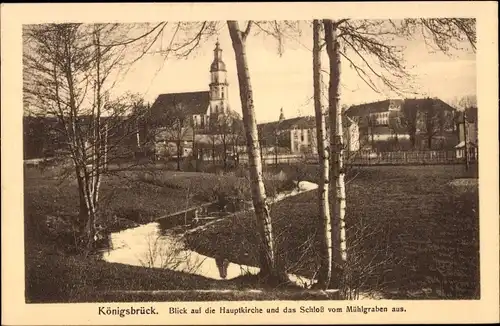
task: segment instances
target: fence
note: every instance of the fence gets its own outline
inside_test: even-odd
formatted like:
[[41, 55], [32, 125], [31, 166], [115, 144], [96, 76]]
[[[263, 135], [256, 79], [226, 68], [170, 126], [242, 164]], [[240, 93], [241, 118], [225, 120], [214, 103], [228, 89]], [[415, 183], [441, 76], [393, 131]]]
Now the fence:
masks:
[[[440, 151], [430, 150], [424, 151], [405, 151], [383, 152], [363, 152], [351, 153], [346, 159], [346, 163], [350, 165], [401, 165], [410, 164], [414, 165], [437, 164], [457, 164], [465, 162], [465, 158], [457, 155], [457, 151], [453, 150]], [[469, 156], [470, 162], [477, 162], [477, 151], [471, 150]]]
[[[344, 152], [345, 158], [345, 164], [358, 166], [369, 165], [414, 165], [447, 164], [461, 164], [465, 163], [465, 158], [463, 154], [463, 150], [449, 150], [401, 151], [382, 152], [372, 151]], [[291, 164], [295, 163], [318, 164], [318, 155], [278, 155], [277, 160], [279, 164]], [[264, 155], [262, 159], [263, 164], [269, 164], [271, 165], [276, 163], [276, 157], [273, 155]], [[469, 154], [469, 162], [476, 163], [478, 158], [476, 148], [471, 148]], [[247, 157], [240, 158], [240, 163], [246, 164], [248, 161]]]
[[[305, 156], [301, 154], [278, 154], [277, 156], [273, 154], [269, 154], [267, 155], [263, 155], [262, 158], [262, 163], [268, 165], [272, 164], [276, 164], [276, 160], [278, 164], [290, 164], [304, 162]], [[244, 154], [243, 154], [239, 156], [239, 163], [243, 164], [247, 164], [248, 162], [248, 156]], [[317, 157], [314, 159], [317, 164]]]

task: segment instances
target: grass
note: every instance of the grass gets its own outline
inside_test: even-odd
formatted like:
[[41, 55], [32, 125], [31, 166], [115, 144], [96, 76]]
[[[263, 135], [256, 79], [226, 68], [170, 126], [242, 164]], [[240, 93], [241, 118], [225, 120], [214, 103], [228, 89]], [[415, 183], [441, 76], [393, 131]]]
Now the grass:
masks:
[[[479, 298], [478, 188], [458, 192], [448, 184], [451, 180], [465, 176], [463, 166], [440, 166], [369, 167], [351, 171], [347, 188], [347, 200], [346, 225], [348, 229], [348, 244], [356, 240], [361, 249], [364, 261], [380, 262], [380, 266], [370, 275], [383, 281], [385, 294], [390, 297], [409, 298], [410, 294], [426, 288], [436, 288], [441, 282], [436, 276], [440, 270], [449, 295], [454, 298]], [[288, 271], [310, 277], [314, 275], [318, 259], [314, 249], [315, 220], [318, 215], [316, 191], [313, 191], [276, 204], [271, 209], [280, 263]], [[250, 213], [241, 215], [238, 219], [215, 224], [202, 233], [191, 234], [188, 238], [188, 243], [192, 249], [208, 255], [223, 254], [231, 261], [249, 265], [257, 265], [257, 257], [252, 254], [257, 244], [254, 216]], [[362, 223], [380, 232], [357, 240], [352, 232]], [[317, 167], [309, 166], [306, 179], [316, 181]], [[385, 249], [383, 253], [375, 253], [379, 250]], [[433, 295], [441, 298], [443, 293]]]
[[[155, 269], [104, 262], [95, 256], [85, 257], [78, 255], [69, 255], [54, 246], [35, 244], [27, 247], [26, 260], [26, 303], [108, 302], [173, 301], [213, 301], [236, 300], [322, 300], [336, 298], [335, 293], [305, 292], [290, 286], [280, 291], [276, 291], [260, 283], [257, 277], [249, 275], [226, 281], [208, 279], [200, 276], [187, 274], [163, 269]], [[212, 290], [224, 290], [223, 292]]]
[[[373, 236], [362, 240], [363, 248], [376, 248], [384, 240], [391, 244], [389, 254], [398, 259], [399, 264], [383, 265], [377, 272], [381, 273], [391, 269], [388, 278], [387, 296], [407, 298], [409, 292], [427, 287], [436, 281], [425, 265], [431, 265], [442, 270], [447, 280], [456, 286], [455, 298], [477, 298], [479, 285], [477, 189], [469, 187], [467, 191], [449, 187], [448, 182], [464, 175], [462, 166], [423, 167], [372, 167], [349, 171], [347, 191], [348, 208], [346, 217], [348, 228], [357, 225], [361, 221], [370, 222], [381, 229], [380, 237]], [[26, 302], [158, 301], [197, 300], [224, 300], [325, 299], [324, 294], [304, 293], [294, 288], [292, 294], [285, 291], [269, 291], [254, 277], [246, 276], [232, 281], [220, 281], [164, 270], [160, 270], [106, 263], [95, 257], [85, 257], [64, 250], [72, 239], [65, 239], [60, 231], [51, 237], [44, 237], [46, 216], [55, 216], [70, 220], [75, 216], [78, 206], [78, 199], [74, 180], [59, 181], [50, 171], [42, 175], [38, 170], [26, 169], [25, 174], [26, 274]], [[104, 216], [116, 215], [128, 221], [143, 223], [153, 218], [185, 209], [188, 190], [191, 204], [204, 203], [213, 197], [216, 191], [232, 191], [234, 183], [242, 185], [244, 196], [248, 196], [246, 181], [240, 174], [221, 175], [201, 173], [181, 173], [173, 171], [137, 171], [118, 171], [105, 180], [102, 186]], [[317, 215], [316, 192], [314, 191], [276, 203], [271, 210], [281, 263], [290, 271], [312, 277], [317, 261], [314, 246], [314, 220]], [[203, 232], [190, 235], [187, 244], [201, 253], [212, 255], [219, 253], [238, 263], [258, 265], [253, 253], [257, 239], [254, 226], [254, 216], [250, 213], [214, 225]], [[266, 168], [267, 172], [301, 173], [303, 180], [317, 182], [318, 168], [312, 164], [299, 167], [285, 166]], [[218, 289], [241, 290], [258, 288], [265, 290], [263, 294], [243, 291], [226, 293], [201, 292], [193, 291]], [[172, 290], [187, 290], [187, 293], [157, 292], [123, 293], [115, 290], [145, 291]], [[279, 183], [267, 181], [266, 188], [283, 187]]]
[[[130, 227], [130, 223], [122, 223], [127, 220], [137, 223], [146, 223], [158, 217], [175, 213], [200, 204], [216, 200], [218, 194], [230, 195], [237, 190], [241, 190], [241, 194], [246, 200], [250, 199], [250, 193], [247, 179], [234, 173], [226, 174], [214, 174], [198, 172], [183, 172], [148, 169], [150, 170], [118, 171], [103, 177], [100, 191], [99, 214], [102, 225], [115, 229]], [[37, 224], [36, 220], [42, 220], [47, 216], [56, 216], [71, 221], [77, 217], [79, 200], [76, 182], [73, 178], [62, 179], [49, 172], [44, 174], [34, 168], [26, 168], [25, 173], [25, 185], [24, 189], [25, 203], [25, 217], [27, 221], [32, 221], [33, 226]], [[282, 188], [279, 182], [272, 180], [266, 180], [266, 188]], [[117, 220], [121, 225], [113, 225]]]
[[[48, 169], [43, 172], [35, 168], [26, 168], [24, 188], [25, 208], [25, 234], [26, 298], [27, 302], [86, 302], [111, 300], [120, 301], [132, 301], [152, 299], [151, 295], [138, 293], [128, 294], [113, 292], [117, 290], [150, 291], [155, 290], [244, 289], [266, 288], [258, 283], [257, 278], [245, 277], [229, 281], [216, 281], [202, 277], [164, 270], [152, 269], [107, 263], [94, 256], [85, 257], [72, 249], [74, 242], [71, 223], [78, 213], [78, 195], [76, 182], [70, 178], [62, 179], [56, 171]], [[137, 170], [132, 171], [128, 170], [116, 171], [104, 178], [101, 188], [100, 217], [103, 224], [111, 231], [126, 228], [138, 223], [146, 223], [163, 215], [171, 214], [214, 199], [217, 194], [222, 193], [229, 194], [240, 186], [245, 198], [249, 199], [247, 180], [234, 174], [220, 175], [195, 172], [182, 172], [159, 170]], [[187, 294], [190, 300], [205, 300], [220, 298], [217, 294], [192, 291], [185, 294], [155, 294], [154, 299], [169, 301], [185, 300]], [[224, 293], [228, 300], [235, 296], [241, 299], [258, 300], [256, 293]], [[270, 292], [268, 294], [260, 295], [260, 299], [283, 299], [297, 294], [278, 294]], [[276, 182], [266, 181], [267, 186], [274, 186]], [[309, 295], [321, 299], [325, 296]]]

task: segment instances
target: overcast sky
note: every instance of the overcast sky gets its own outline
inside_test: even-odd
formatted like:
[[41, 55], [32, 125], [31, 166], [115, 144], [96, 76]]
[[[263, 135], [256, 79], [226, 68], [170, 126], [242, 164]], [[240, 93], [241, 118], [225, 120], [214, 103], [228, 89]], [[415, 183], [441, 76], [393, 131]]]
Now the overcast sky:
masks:
[[[261, 35], [249, 36], [247, 44], [247, 53], [252, 84], [254, 91], [254, 102], [259, 122], [277, 120], [281, 106], [287, 118], [299, 115], [308, 115], [314, 112], [311, 99], [313, 93], [312, 82], [312, 38], [307, 30], [300, 38], [286, 38], [285, 50], [282, 56], [278, 55], [276, 42]], [[172, 56], [166, 60], [160, 55], [148, 55], [135, 64], [115, 90], [118, 93], [129, 91], [143, 94], [146, 100], [152, 103], [160, 93], [164, 93], [208, 90], [210, 65], [213, 59], [213, 51], [217, 37], [223, 50], [223, 59], [228, 69], [229, 93], [230, 106], [237, 112], [241, 112], [236, 66], [230, 38], [227, 29], [223, 24], [218, 34], [200, 46], [198, 50], [186, 59], [177, 59]], [[414, 90], [420, 92], [421, 96], [438, 97], [448, 102], [452, 102], [454, 98], [476, 94], [476, 65], [475, 54], [469, 50], [454, 52], [451, 57], [441, 53], [433, 53], [421, 39], [411, 41], [398, 41], [407, 48], [404, 53], [408, 67], [415, 67], [410, 70], [416, 77]], [[341, 103], [347, 105], [397, 97], [397, 95], [389, 92], [376, 93], [367, 86], [348, 65], [343, 62]], [[323, 63], [327, 64], [326, 54]]]

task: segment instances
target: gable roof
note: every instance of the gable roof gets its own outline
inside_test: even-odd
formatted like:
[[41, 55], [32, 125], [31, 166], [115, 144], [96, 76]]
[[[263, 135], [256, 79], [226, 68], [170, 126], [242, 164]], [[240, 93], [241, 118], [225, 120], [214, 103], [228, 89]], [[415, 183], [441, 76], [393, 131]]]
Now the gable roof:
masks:
[[152, 105], [151, 110], [152, 114], [157, 114], [161, 113], [168, 112], [170, 108], [178, 105], [185, 110], [185, 113], [193, 115], [196, 114], [205, 114], [209, 106], [210, 100], [209, 91], [200, 91], [196, 92], [190, 92], [174, 93], [160, 94]]
[[406, 99], [404, 100], [404, 104], [407, 108], [412, 109], [417, 109], [423, 105], [426, 103], [424, 102], [431, 100], [433, 105], [438, 106], [443, 109], [448, 111], [452, 111], [457, 110], [445, 102], [438, 98], [414, 98], [412, 99]]
[[436, 98], [412, 98], [408, 99], [390, 99], [374, 102], [357, 105], [352, 106], [346, 110], [346, 114], [351, 117], [358, 116], [365, 116], [370, 113], [387, 112], [392, 105], [398, 105], [402, 108], [403, 104], [407, 109], [416, 109], [425, 103], [425, 101], [431, 100], [435, 106], [436, 104], [443, 109], [451, 111], [455, 109], [440, 99]]
[[388, 99], [384, 100], [375, 102], [359, 104], [360, 105], [354, 105], [350, 107], [346, 110], [346, 115], [351, 116], [363, 116], [369, 113], [374, 113], [388, 111], [391, 104], [400, 105], [404, 102], [404, 100], [398, 99]]
[[303, 117], [297, 117], [293, 118], [285, 119], [281, 121], [276, 121], [258, 124], [259, 131], [265, 132], [269, 131], [274, 132], [278, 128], [281, 130], [286, 130], [296, 128], [303, 129], [314, 128], [315, 124], [314, 117], [310, 116]]
[[[280, 121], [276, 121], [265, 123], [258, 124], [258, 129], [262, 137], [270, 136], [275, 134], [276, 130], [288, 130], [296, 128], [299, 129], [311, 129], [316, 128], [315, 116], [304, 116], [300, 117], [291, 118]], [[346, 115], [343, 120], [343, 128], [349, 127], [357, 122]], [[327, 122], [327, 129], [328, 127], [328, 120]]]

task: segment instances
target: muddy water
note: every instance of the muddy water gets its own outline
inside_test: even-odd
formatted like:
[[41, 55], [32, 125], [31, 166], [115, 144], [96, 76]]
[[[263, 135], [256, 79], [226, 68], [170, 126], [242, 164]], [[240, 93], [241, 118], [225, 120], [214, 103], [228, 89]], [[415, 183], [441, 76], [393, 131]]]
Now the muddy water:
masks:
[[[187, 249], [184, 244], [182, 233], [190, 230], [229, 216], [232, 212], [239, 211], [246, 206], [234, 207], [221, 211], [216, 202], [196, 209], [187, 210], [174, 215], [163, 217], [154, 222], [110, 234], [110, 247], [102, 255], [103, 261], [155, 268], [166, 268], [176, 271], [199, 275], [214, 279], [230, 279], [247, 274], [256, 274], [260, 270], [256, 267], [236, 264], [220, 258], [209, 257]], [[278, 194], [273, 201], [278, 201], [297, 194], [318, 188], [316, 184], [305, 182], [301, 182], [298, 189], [288, 193]], [[310, 282], [310, 281], [291, 274], [289, 278], [297, 283]]]

